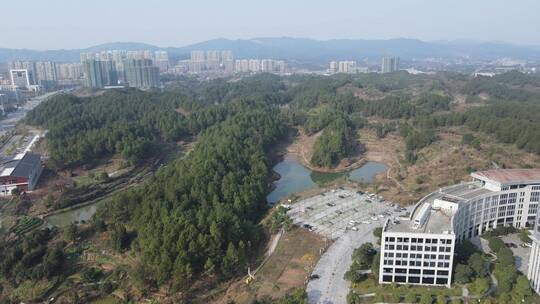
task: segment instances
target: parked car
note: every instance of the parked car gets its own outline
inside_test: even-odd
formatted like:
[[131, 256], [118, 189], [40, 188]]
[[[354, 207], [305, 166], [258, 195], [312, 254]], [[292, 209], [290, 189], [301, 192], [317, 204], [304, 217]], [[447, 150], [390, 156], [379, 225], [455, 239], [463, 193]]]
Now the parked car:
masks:
[[312, 280], [319, 279], [320, 277], [320, 276], [316, 274], [311, 274], [313, 275], [310, 275], [309, 279]]

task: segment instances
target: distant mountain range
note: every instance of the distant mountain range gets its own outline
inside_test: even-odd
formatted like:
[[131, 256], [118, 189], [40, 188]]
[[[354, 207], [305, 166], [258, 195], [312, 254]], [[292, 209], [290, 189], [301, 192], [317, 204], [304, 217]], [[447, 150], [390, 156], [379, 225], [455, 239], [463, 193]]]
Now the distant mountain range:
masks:
[[216, 39], [182, 47], [162, 47], [141, 43], [124, 42], [103, 44], [83, 49], [36, 51], [38, 50], [0, 48], [0, 63], [16, 59], [27, 60], [46, 60], [72, 62], [78, 61], [80, 52], [97, 52], [105, 50], [121, 49], [126, 50], [139, 50], [143, 49], [168, 51], [172, 58], [188, 58], [190, 50], [232, 50], [236, 58], [265, 58], [286, 59], [309, 63], [322, 63], [331, 60], [361, 60], [365, 58], [376, 59], [388, 55], [399, 56], [405, 60], [431, 58], [462, 58], [485, 59], [508, 58], [531, 60], [540, 60], [540, 46], [528, 46], [494, 42], [448, 41], [427, 42], [414, 39], [364, 40], [341, 39], [331, 40], [318, 40], [299, 38], [279, 37], [281, 38], [258, 38], [243, 40]]

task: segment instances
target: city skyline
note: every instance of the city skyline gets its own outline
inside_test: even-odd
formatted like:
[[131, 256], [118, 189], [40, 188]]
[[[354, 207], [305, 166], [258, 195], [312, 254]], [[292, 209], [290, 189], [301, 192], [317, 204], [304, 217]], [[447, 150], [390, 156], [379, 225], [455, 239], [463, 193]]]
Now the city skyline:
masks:
[[[307, 2], [303, 0], [290, 3], [281, 0], [265, 5], [238, 0], [225, 3], [213, 3], [207, 0], [194, 3], [175, 3], [171, 1], [158, 1], [149, 6], [145, 4], [122, 1], [111, 3], [99, 0], [91, 6], [85, 6], [64, 0], [57, 0], [44, 3], [38, 1], [10, 2], [5, 4], [5, 11], [24, 11], [29, 22], [17, 28], [18, 14], [7, 14], [0, 22], [0, 26], [11, 28], [0, 37], [0, 47], [37, 49], [71, 49], [115, 41], [138, 41], [160, 46], [182, 46], [222, 37], [233, 39], [246, 39], [258, 37], [306, 37], [318, 40], [337, 39], [388, 39], [404, 37], [428, 41], [451, 41], [455, 40], [498, 41], [523, 45], [540, 45], [540, 37], [535, 33], [540, 24], [534, 13], [540, 9], [540, 3], [530, 0], [526, 0], [519, 6], [511, 6], [502, 0], [491, 1], [483, 0], [471, 3], [459, 0], [467, 9], [455, 1], [451, 3], [436, 3], [427, 0], [381, 1], [369, 1], [361, 3], [342, 0], [330, 4], [319, 1], [309, 2], [309, 11], [305, 10]], [[90, 16], [100, 16], [100, 22], [91, 22]], [[279, 23], [273, 21], [272, 16], [279, 16]]]

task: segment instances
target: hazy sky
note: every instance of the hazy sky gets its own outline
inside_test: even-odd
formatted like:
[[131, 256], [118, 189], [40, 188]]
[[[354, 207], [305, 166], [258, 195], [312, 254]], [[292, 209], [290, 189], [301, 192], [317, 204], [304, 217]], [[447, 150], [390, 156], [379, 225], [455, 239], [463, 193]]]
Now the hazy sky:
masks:
[[162, 46], [181, 46], [219, 37], [235, 39], [284, 36], [321, 39], [344, 38], [363, 39], [414, 38], [425, 40], [451, 40], [458, 39], [511, 42], [521, 44], [540, 44], [540, 0], [304, 0], [148, 0], [4, 0], [1, 6], [0, 29], [0, 47], [45, 49], [80, 48], [107, 42], [125, 41], [144, 42]]

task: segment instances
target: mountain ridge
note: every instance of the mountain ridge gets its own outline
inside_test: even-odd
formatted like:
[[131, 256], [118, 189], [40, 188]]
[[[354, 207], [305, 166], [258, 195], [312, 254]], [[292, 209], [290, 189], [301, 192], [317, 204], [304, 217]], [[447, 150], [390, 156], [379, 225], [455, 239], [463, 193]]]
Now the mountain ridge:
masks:
[[331, 60], [347, 60], [378, 59], [383, 56], [392, 55], [399, 56], [406, 60], [429, 58], [459, 58], [494, 59], [504, 57], [531, 60], [540, 60], [540, 46], [520, 45], [501, 42], [480, 42], [460, 40], [450, 41], [424, 41], [410, 38], [378, 39], [341, 39], [319, 40], [308, 38], [278, 37], [258, 37], [249, 39], [237, 39], [217, 38], [180, 47], [162, 47], [140, 42], [117, 42], [105, 43], [80, 49], [41, 50], [0, 48], [0, 62], [4, 62], [17, 59], [24, 60], [46, 60], [71, 62], [79, 60], [79, 54], [83, 52], [96, 52], [115, 49], [132, 50], [146, 49], [154, 51], [159, 50], [169, 51], [171, 57], [179, 59], [187, 58], [191, 50], [228, 49], [232, 50], [236, 58], [268, 58], [285, 59], [309, 62], [325, 62]]

